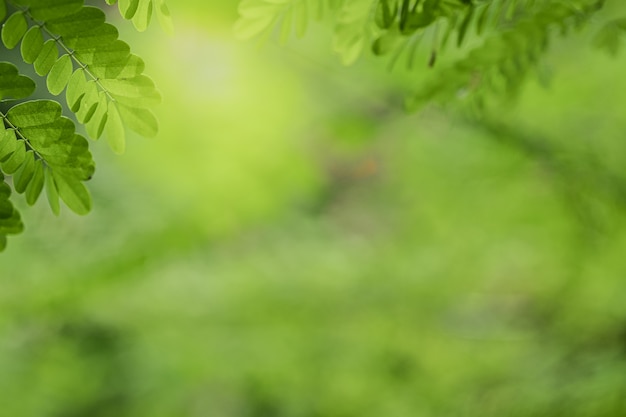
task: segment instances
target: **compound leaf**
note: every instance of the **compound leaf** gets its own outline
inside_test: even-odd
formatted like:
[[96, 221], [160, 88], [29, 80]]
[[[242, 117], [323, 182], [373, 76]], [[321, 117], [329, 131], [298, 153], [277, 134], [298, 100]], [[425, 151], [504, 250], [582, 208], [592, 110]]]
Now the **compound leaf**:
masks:
[[[91, 204], [86, 202], [82, 182], [91, 179], [95, 167], [85, 138], [75, 133], [74, 123], [69, 119], [61, 115], [61, 107], [59, 103], [49, 100], [32, 100], [13, 106], [7, 113], [6, 118], [17, 134], [16, 147], [2, 165], [4, 172], [15, 173], [14, 183], [17, 193], [27, 192], [27, 203], [32, 204], [40, 194], [44, 175], [39, 172], [38, 164], [42, 164], [42, 169], [54, 176], [48, 183], [47, 188], [54, 186], [48, 190], [51, 207], [56, 214], [58, 210], [53, 197], [57, 186], [64, 190], [61, 194], [68, 207], [79, 214], [84, 214]], [[7, 139], [4, 134], [3, 142]]]

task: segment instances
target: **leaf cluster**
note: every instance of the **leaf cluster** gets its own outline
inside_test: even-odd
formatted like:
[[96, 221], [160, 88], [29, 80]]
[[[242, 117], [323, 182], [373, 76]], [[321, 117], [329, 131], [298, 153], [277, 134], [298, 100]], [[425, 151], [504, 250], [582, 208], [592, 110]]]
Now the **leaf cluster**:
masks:
[[[24, 64], [30, 64], [37, 75], [45, 78], [47, 91], [53, 98], [27, 100], [36, 91], [36, 83], [30, 76], [20, 73], [16, 62], [0, 62], [0, 117], [2, 121], [0, 132], [0, 248], [4, 248], [6, 235], [19, 233], [23, 227], [18, 213], [9, 200], [11, 190], [24, 195], [29, 206], [36, 202], [44, 189], [52, 212], [60, 214], [60, 199], [76, 214], [86, 214], [91, 209], [91, 197], [84, 183], [93, 177], [95, 167], [87, 139], [79, 133], [75, 121], [79, 123], [90, 138], [97, 139], [104, 135], [113, 152], [120, 153], [125, 151], [125, 126], [145, 137], [156, 136], [158, 124], [151, 108], [160, 102], [160, 95], [152, 80], [144, 74], [144, 61], [132, 52], [129, 45], [120, 39], [117, 28], [106, 20], [106, 15], [100, 7], [85, 6], [83, 0], [0, 0], [1, 48], [11, 49], [18, 48]], [[130, 19], [139, 30], [144, 30], [150, 21], [153, 6], [165, 27], [170, 27], [169, 14], [163, 0], [119, 1], [119, 8], [125, 18]], [[64, 116], [59, 96], [64, 93], [66, 106], [73, 114], [72, 118]], [[110, 5], [116, 1], [106, 0]]]
[[[471, 95], [473, 103], [482, 106], [486, 95], [501, 97], [514, 97], [527, 75], [535, 69], [555, 36], [568, 34], [591, 24], [598, 26], [597, 15], [605, 6], [606, 0], [334, 0], [245, 0], [240, 3], [240, 18], [234, 30], [242, 37], [269, 36], [277, 27], [283, 40], [294, 30], [298, 36], [304, 35], [311, 10], [331, 10], [334, 17], [333, 49], [340, 54], [344, 64], [351, 64], [369, 49], [374, 55], [388, 58], [391, 68], [403, 58], [409, 71], [414, 69], [418, 49], [424, 39], [428, 40], [429, 58], [425, 65], [436, 68], [430, 80], [419, 86], [416, 92], [407, 99], [408, 108], [415, 108], [432, 101], [448, 102]], [[626, 33], [626, 17], [619, 17], [600, 25], [594, 38], [595, 45], [614, 54], [619, 48]], [[453, 62], [442, 67], [438, 65], [439, 57], [451, 44], [461, 52], [453, 54]]]

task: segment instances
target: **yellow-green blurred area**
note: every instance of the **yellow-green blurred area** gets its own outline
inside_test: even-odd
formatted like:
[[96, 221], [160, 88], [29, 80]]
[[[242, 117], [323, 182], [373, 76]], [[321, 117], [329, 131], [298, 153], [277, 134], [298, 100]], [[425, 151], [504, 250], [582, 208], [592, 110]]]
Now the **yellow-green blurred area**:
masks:
[[547, 89], [529, 81], [518, 104], [505, 104], [493, 125], [507, 124], [509, 132], [466, 121], [433, 106], [411, 116], [402, 112], [402, 96], [429, 71], [426, 65], [410, 74], [386, 71], [385, 64], [368, 58], [349, 68], [341, 67], [331, 53], [325, 29], [314, 26], [306, 39], [280, 46], [270, 40], [262, 48], [233, 39], [236, 1], [170, 1], [177, 33], [169, 38], [155, 25], [140, 35], [127, 22], [115, 21], [165, 98], [157, 111], [161, 127], [158, 139], [129, 138], [127, 154], [114, 157], [103, 142], [92, 144], [98, 170], [91, 184], [95, 209], [84, 218], [65, 212], [56, 219], [43, 201], [30, 209], [17, 197], [26, 226], [0, 257], [0, 417], [532, 417], [626, 416], [626, 234], [623, 227], [626, 204], [626, 54], [611, 58], [589, 48], [584, 34], [555, 44], [545, 63], [555, 73]]

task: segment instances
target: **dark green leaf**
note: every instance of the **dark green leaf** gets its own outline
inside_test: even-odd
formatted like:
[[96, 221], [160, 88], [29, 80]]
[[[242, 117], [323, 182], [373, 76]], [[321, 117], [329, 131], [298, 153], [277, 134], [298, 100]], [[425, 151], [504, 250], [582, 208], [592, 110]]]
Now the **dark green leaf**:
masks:
[[70, 36], [75, 36], [81, 33], [90, 31], [104, 24], [105, 22], [105, 14], [100, 8], [87, 6], [81, 8], [78, 12], [70, 15], [65, 15], [62, 17], [48, 21], [46, 27], [52, 32], [63, 37]]
[[108, 23], [103, 23], [105, 24], [98, 25], [86, 31], [80, 32], [76, 34], [67, 34], [62, 38], [65, 45], [77, 51], [94, 48], [114, 42], [118, 37], [118, 30], [112, 25]]
[[33, 100], [13, 106], [7, 113], [7, 117], [15, 127], [23, 128], [47, 124], [53, 122], [61, 116], [62, 109], [60, 104], [54, 101], [48, 100]]
[[34, 92], [36, 86], [33, 80], [26, 76], [19, 74], [16, 66], [7, 62], [0, 62], [0, 100], [7, 99], [7, 98], [18, 99], [25, 98]]

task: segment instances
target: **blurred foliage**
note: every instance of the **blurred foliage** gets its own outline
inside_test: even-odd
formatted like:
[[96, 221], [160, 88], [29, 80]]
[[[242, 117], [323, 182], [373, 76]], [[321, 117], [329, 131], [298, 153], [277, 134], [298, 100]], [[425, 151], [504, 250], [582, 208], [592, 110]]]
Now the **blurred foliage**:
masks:
[[[401, 111], [401, 97], [408, 82], [419, 82], [423, 75], [396, 70], [391, 74], [369, 56], [346, 70], [328, 56], [322, 24], [305, 40], [278, 47], [271, 41], [262, 49], [233, 41], [231, 29], [237, 13], [234, 1], [170, 1], [177, 31], [173, 38], [154, 28], [131, 40], [161, 87], [165, 103], [157, 111], [162, 130], [158, 139], [133, 139], [122, 158], [110, 156], [102, 143], [92, 151], [101, 163], [93, 180], [94, 212], [85, 218], [65, 213], [52, 222], [44, 204], [37, 204], [24, 215], [29, 232], [13, 240], [0, 261], [0, 417], [164, 416], [317, 417], [493, 416], [620, 416], [626, 415], [626, 288], [624, 195], [626, 150], [624, 54], [613, 58], [577, 47], [584, 33], [557, 42], [544, 61], [546, 72], [559, 67], [548, 88], [531, 82], [520, 93], [518, 104], [502, 105], [496, 118], [477, 120], [433, 106], [409, 117]], [[120, 22], [124, 38], [132, 39], [132, 23]]]

